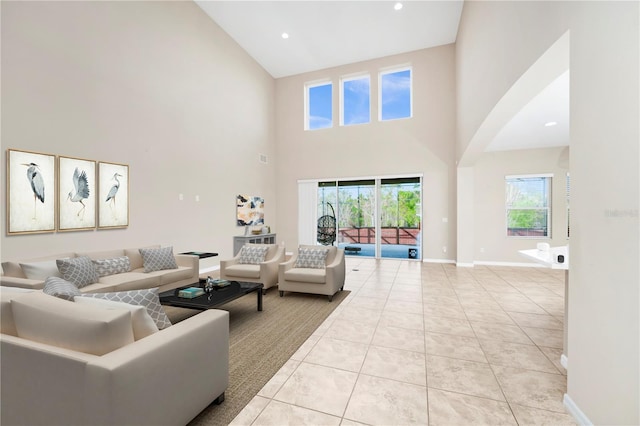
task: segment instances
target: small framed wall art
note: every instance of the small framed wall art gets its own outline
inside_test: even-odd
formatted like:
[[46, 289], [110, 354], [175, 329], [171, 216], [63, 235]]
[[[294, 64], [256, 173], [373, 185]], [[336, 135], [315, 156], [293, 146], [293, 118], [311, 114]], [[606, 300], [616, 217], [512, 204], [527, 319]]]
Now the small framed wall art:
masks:
[[123, 228], [129, 225], [129, 165], [104, 162], [98, 162], [98, 229], [104, 229]]
[[260, 225], [264, 224], [264, 200], [262, 197], [241, 195], [237, 195], [236, 205], [237, 207], [237, 226]]
[[6, 204], [7, 212], [7, 234], [11, 235], [16, 234], [54, 232], [56, 219], [56, 184], [55, 155], [9, 149], [6, 154], [7, 162], [7, 200]]
[[58, 231], [64, 231], [90, 230], [95, 228], [97, 215], [96, 208], [96, 161], [58, 156], [58, 176], [59, 194], [58, 204], [59, 208], [58, 219]]

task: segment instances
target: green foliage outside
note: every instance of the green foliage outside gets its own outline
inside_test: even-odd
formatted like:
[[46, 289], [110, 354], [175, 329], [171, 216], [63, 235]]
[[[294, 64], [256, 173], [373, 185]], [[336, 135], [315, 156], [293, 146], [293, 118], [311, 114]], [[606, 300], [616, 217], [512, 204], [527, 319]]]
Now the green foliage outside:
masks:
[[[323, 201], [331, 203], [336, 211], [338, 218], [338, 227], [343, 228], [359, 228], [374, 227], [375, 223], [374, 213], [375, 209], [375, 194], [372, 186], [362, 186], [358, 187], [339, 187], [339, 203], [336, 203], [335, 188], [319, 189], [319, 217], [326, 213], [327, 208], [325, 204], [323, 212]], [[420, 192], [419, 185], [390, 185], [382, 187], [381, 194], [382, 200], [381, 227], [401, 227], [416, 228], [420, 226]]]

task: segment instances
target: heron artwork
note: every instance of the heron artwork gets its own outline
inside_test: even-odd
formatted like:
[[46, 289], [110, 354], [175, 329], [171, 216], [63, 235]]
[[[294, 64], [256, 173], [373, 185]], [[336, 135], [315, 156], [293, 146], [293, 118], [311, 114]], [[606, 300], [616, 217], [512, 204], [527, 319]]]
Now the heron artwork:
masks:
[[118, 192], [120, 186], [120, 182], [117, 177], [123, 177], [122, 175], [116, 172], [111, 179], [116, 181], [116, 183], [112, 185], [107, 195], [105, 202], [110, 203], [111, 208], [115, 218], [116, 212], [116, 196]]
[[44, 181], [38, 165], [32, 162], [33, 163], [23, 163], [21, 164], [28, 167], [27, 172], [27, 177], [30, 183], [34, 198], [34, 214], [32, 219], [36, 221], [36, 212], [37, 200], [40, 200], [43, 204], [45, 200], [45, 192]]
[[77, 167], [76, 167], [72, 178], [75, 190], [75, 193], [72, 191], [69, 192], [67, 199], [73, 202], [79, 202], [82, 206], [76, 215], [80, 217], [81, 212], [82, 214], [81, 220], [84, 217], [84, 212], [86, 207], [83, 200], [88, 198], [90, 193], [86, 173], [83, 169], [81, 173]]

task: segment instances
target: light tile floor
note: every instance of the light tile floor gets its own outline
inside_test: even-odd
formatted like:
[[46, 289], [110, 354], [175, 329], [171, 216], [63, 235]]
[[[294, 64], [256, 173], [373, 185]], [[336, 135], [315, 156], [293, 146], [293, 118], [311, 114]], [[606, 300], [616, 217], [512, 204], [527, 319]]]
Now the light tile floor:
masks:
[[493, 267], [457, 268], [453, 265], [348, 257], [345, 288], [352, 292], [231, 423], [235, 425], [457, 425], [576, 424], [563, 407], [562, 401], [566, 388], [566, 372], [560, 364], [563, 337], [564, 277], [563, 272], [539, 268]]

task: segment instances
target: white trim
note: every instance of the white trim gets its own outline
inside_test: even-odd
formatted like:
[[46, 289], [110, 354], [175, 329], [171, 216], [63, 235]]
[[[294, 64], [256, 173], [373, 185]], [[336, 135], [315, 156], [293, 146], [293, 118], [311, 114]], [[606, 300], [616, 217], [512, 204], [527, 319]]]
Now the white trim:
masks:
[[454, 264], [457, 262], [453, 259], [440, 259], [426, 258], [422, 260], [422, 261], [426, 263], [441, 263], [450, 264]]
[[473, 263], [474, 265], [495, 266], [521, 267], [525, 267], [540, 268], [545, 266], [540, 264], [535, 263], [515, 262], [490, 261], [489, 261], [474, 261]]
[[472, 268], [474, 267], [474, 263], [468, 263], [456, 262], [456, 267], [468, 267]]
[[[330, 78], [322, 79], [304, 83], [304, 114], [303, 118], [304, 122], [304, 127], [302, 128], [306, 131], [321, 130], [334, 127], [334, 116], [333, 103], [334, 99], [333, 92], [334, 91], [333, 82]], [[309, 118], [310, 108], [309, 89], [316, 87], [323, 86], [325, 85], [331, 85], [331, 126], [323, 128], [317, 129], [311, 129], [309, 125]]]
[[566, 355], [564, 354], [562, 354], [560, 358], [560, 363], [565, 370], [569, 369], [568, 368], [568, 359]]
[[592, 426], [593, 424], [580, 408], [578, 407], [568, 394], [565, 393], [563, 399], [563, 403], [565, 407], [569, 413], [576, 421], [579, 425]]
[[553, 173], [537, 173], [535, 174], [511, 175], [507, 175], [506, 174], [505, 179], [519, 179], [536, 178], [540, 177], [541, 178], [553, 178]]
[[309, 183], [316, 182], [314, 183], [329, 181], [339, 181], [362, 180], [389, 179], [413, 178], [417, 177], [422, 178], [424, 177], [424, 173], [420, 172], [403, 174], [391, 175], [379, 175], [357, 176], [351, 176], [333, 177], [310, 179], [301, 179], [297, 180], [297, 183]]
[[220, 269], [220, 266], [218, 265], [215, 266], [202, 269], [199, 269], [199, 274], [201, 274], [201, 275], [206, 273], [216, 271]]

